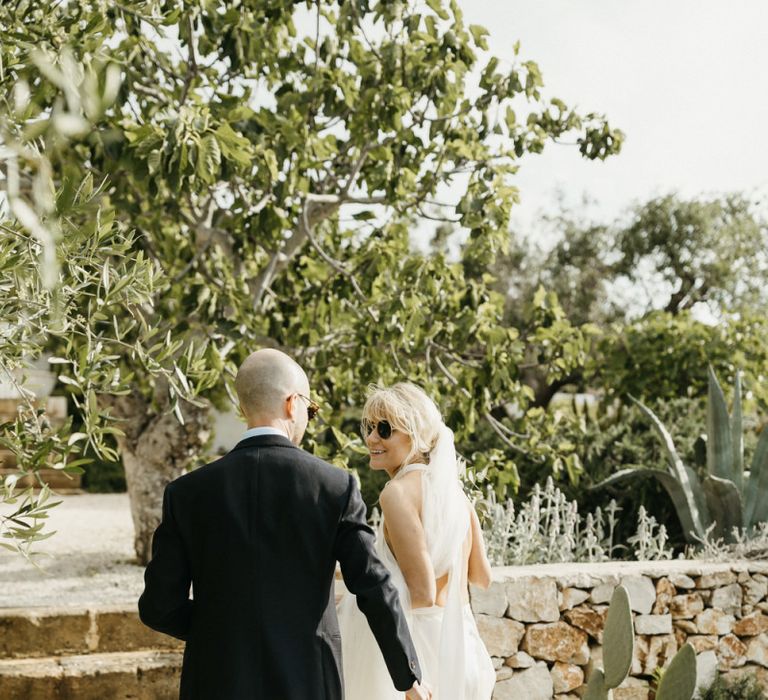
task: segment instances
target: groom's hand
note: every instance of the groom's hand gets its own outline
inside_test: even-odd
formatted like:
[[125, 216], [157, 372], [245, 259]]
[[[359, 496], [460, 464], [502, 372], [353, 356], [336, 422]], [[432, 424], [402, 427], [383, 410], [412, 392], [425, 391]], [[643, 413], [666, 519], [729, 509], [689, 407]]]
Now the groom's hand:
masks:
[[427, 685], [421, 684], [415, 682], [410, 690], [406, 692], [406, 700], [431, 700], [432, 696], [432, 692]]

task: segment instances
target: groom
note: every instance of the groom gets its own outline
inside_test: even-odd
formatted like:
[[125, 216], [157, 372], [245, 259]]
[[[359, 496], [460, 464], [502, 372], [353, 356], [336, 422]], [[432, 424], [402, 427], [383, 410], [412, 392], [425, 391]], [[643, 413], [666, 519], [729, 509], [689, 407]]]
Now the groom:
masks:
[[250, 355], [237, 372], [236, 389], [249, 429], [229, 454], [172, 482], [165, 490], [161, 523], [154, 534], [152, 559], [145, 572], [145, 589], [138, 603], [141, 620], [151, 628], [186, 641], [179, 696], [185, 700], [342, 700], [340, 639], [334, 601], [334, 570], [338, 560], [347, 588], [355, 594], [381, 649], [395, 687], [410, 700], [428, 700], [432, 695], [421, 683], [420, 667], [394, 585], [374, 552], [373, 534], [365, 520], [365, 507], [353, 477], [297, 448], [317, 407], [311, 400], [308, 379], [299, 365], [280, 351], [264, 349]]

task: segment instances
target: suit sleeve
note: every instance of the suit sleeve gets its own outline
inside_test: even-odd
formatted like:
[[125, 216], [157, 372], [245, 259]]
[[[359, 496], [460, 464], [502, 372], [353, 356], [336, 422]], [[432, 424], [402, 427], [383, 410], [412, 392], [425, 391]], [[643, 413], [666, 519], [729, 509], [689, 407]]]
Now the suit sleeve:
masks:
[[381, 650], [390, 675], [397, 690], [404, 691], [410, 689], [415, 681], [421, 681], [421, 671], [416, 653], [401, 606], [399, 595], [386, 568], [375, 553], [373, 532], [366, 522], [366, 508], [354, 479], [350, 474], [346, 506], [338, 527], [335, 545], [335, 555], [340, 564], [343, 578], [347, 589], [356, 596], [358, 607], [364, 614]]
[[152, 545], [152, 558], [145, 571], [145, 588], [139, 600], [139, 614], [143, 623], [160, 632], [185, 640], [189, 632], [193, 603], [190, 599], [191, 571], [184, 545], [175, 519], [173, 515], [171, 492], [172, 484], [168, 484], [164, 493], [161, 523], [154, 533]]

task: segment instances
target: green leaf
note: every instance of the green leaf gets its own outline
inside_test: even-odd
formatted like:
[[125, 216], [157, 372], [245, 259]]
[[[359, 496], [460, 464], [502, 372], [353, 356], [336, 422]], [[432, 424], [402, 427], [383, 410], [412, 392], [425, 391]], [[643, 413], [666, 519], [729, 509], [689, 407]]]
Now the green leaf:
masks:
[[733, 411], [731, 421], [731, 438], [733, 454], [732, 463], [734, 482], [739, 491], [743, 494], [744, 462], [744, 448], [743, 427], [742, 404], [742, 392], [740, 371], [735, 371], [734, 388]]
[[[684, 488], [672, 474], [658, 469], [624, 469], [591, 487], [595, 489], [620, 483], [629, 479], [641, 477], [653, 477], [660, 482], [672, 499], [677, 514], [682, 526], [684, 535], [689, 542], [696, 542], [705, 536], [707, 521], [702, 520], [703, 513], [696, 503], [692, 493], [686, 493]], [[695, 474], [691, 471], [687, 478], [689, 484], [696, 478]], [[702, 489], [698, 483], [694, 482], [694, 488]]]
[[768, 428], [764, 428], [761, 433], [752, 459], [749, 479], [745, 495], [745, 504], [744, 525], [748, 528], [752, 528], [759, 523], [768, 521]]
[[482, 26], [474, 24], [468, 26], [476, 45], [483, 50], [488, 50], [488, 45], [485, 37], [489, 35], [488, 30]]
[[638, 400], [631, 396], [629, 397], [649, 419], [667, 454], [669, 474], [679, 487], [675, 489], [670, 481], [657, 476], [675, 501], [675, 505], [687, 538], [694, 532], [700, 539], [705, 536], [707, 516], [700, 509], [701, 498], [697, 498], [696, 490], [701, 488], [692, 471], [686, 469], [676, 450], [672, 437], [665, 427], [654, 413]]
[[723, 537], [729, 542], [732, 538], [732, 532], [734, 528], [741, 529], [743, 525], [742, 520], [742, 507], [741, 496], [735, 485], [729, 480], [709, 475], [702, 480], [702, 487], [706, 497], [710, 517], [712, 522], [716, 523], [714, 534], [715, 538]]
[[214, 135], [208, 134], [201, 141], [200, 146], [200, 150], [197, 162], [197, 174], [203, 181], [209, 184], [213, 183], [218, 173], [221, 161], [221, 151], [217, 140]]
[[449, 19], [449, 15], [443, 6], [442, 0], [426, 0], [428, 6], [437, 14], [440, 19], [445, 20]]
[[707, 414], [707, 470], [710, 475], [735, 482], [733, 466], [733, 454], [731, 422], [723, 392], [710, 364], [708, 370], [709, 376]]

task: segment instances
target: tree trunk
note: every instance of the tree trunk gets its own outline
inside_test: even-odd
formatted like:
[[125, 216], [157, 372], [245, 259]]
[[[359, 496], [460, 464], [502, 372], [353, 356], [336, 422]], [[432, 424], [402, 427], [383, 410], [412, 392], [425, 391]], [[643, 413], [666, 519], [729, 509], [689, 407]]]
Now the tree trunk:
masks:
[[210, 434], [209, 406], [200, 407], [184, 402], [180, 405], [186, 424], [181, 424], [172, 412], [155, 413], [147, 400], [137, 394], [129, 396], [113, 397], [109, 402], [113, 415], [121, 420], [119, 425], [126, 435], [117, 439], [123, 461], [134, 529], [134, 543], [137, 559], [142, 564], [147, 564], [151, 556], [152, 536], [161, 519], [162, 501], [165, 486], [188, 469], [198, 457]]

